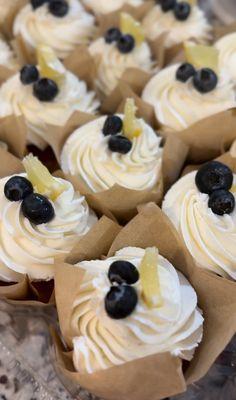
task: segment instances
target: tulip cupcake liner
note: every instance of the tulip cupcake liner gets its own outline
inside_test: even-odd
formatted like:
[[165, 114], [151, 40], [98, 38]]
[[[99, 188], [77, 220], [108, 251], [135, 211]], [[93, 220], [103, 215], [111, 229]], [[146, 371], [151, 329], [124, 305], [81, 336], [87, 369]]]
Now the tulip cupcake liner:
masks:
[[[229, 342], [234, 334], [236, 327], [236, 319], [235, 304], [236, 300], [235, 283], [198, 268], [191, 257], [174, 227], [168, 219], [156, 205], [151, 203], [139, 209], [139, 214], [119, 232], [113, 242], [108, 228], [103, 226], [99, 231], [96, 240], [96, 235], [84, 238], [72, 252], [65, 262], [60, 262], [56, 265], [55, 288], [55, 294], [61, 330], [64, 342], [60, 338], [54, 331], [53, 335], [56, 352], [56, 365], [63, 375], [94, 394], [108, 400], [138, 399], [150, 398], [157, 400], [184, 392], [189, 384], [197, 381], [205, 375], [217, 357]], [[203, 339], [196, 351], [192, 360], [183, 371], [181, 359], [173, 356], [169, 353], [155, 354], [90, 374], [86, 373], [81, 374], [75, 371], [72, 360], [72, 341], [74, 334], [70, 321], [73, 305], [83, 278], [84, 272], [78, 266], [73, 268], [74, 264], [84, 260], [103, 258], [107, 254], [109, 258], [117, 251], [128, 246], [146, 248], [152, 246], [156, 246], [161, 254], [173, 264], [175, 268], [182, 272], [194, 288], [198, 297], [198, 303], [203, 312], [204, 320]], [[136, 385], [141, 378], [142, 384]], [[84, 251], [83, 258], [80, 251]], [[109, 252], [104, 250], [110, 247]]]

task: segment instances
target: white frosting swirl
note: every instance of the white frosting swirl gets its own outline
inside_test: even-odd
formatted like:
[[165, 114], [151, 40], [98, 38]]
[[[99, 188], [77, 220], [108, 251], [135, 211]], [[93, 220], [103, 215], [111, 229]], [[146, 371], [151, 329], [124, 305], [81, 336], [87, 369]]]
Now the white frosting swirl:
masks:
[[142, 95], [142, 99], [154, 107], [156, 116], [162, 125], [164, 130], [180, 131], [200, 120], [220, 112], [230, 109], [236, 105], [236, 94], [234, 84], [223, 75], [219, 76], [219, 81], [215, 89], [208, 93], [202, 94], [194, 88], [192, 79], [185, 83], [180, 82], [176, 78], [176, 73], [180, 64], [165, 68], [153, 77], [145, 87]]
[[[222, 216], [214, 214], [208, 206], [209, 195], [199, 192], [195, 183], [195, 178], [196, 172], [192, 172], [182, 178], [170, 189], [165, 198], [163, 204], [163, 210], [174, 224], [177, 229], [181, 234], [188, 249], [194, 258], [198, 266], [212, 271], [222, 276], [230, 277], [236, 280], [236, 248], [235, 244], [236, 232], [236, 208], [231, 214]], [[234, 175], [234, 184], [236, 184], [236, 175]], [[234, 196], [236, 200], [236, 192]]]
[[107, 14], [114, 11], [118, 10], [127, 4], [134, 7], [137, 7], [143, 4], [143, 0], [98, 0], [100, 1], [94, 0], [82, 0], [85, 6], [86, 6], [92, 11], [97, 14]]
[[[28, 219], [24, 217], [21, 211], [21, 202], [11, 202], [4, 196], [4, 185], [10, 177], [6, 177], [0, 180], [0, 275], [0, 279], [8, 282], [18, 281], [22, 278], [22, 274], [27, 274], [31, 280], [45, 280], [52, 279], [54, 275], [54, 260], [56, 256], [69, 253], [80, 237], [87, 233], [97, 219], [93, 212], [90, 210], [84, 198], [79, 192], [75, 192], [71, 183], [57, 178], [66, 185], [66, 190], [52, 203], [55, 211], [55, 216], [53, 220], [47, 224], [35, 225], [31, 224]], [[20, 176], [27, 176], [23, 174]]]
[[160, 307], [148, 308], [142, 297], [142, 289], [140, 279], [134, 286], [137, 291], [139, 300], [135, 310], [129, 317], [121, 320], [111, 319], [106, 313], [103, 300], [110, 289], [110, 284], [107, 275], [111, 262], [118, 260], [126, 260], [131, 262], [139, 269], [144, 250], [140, 248], [128, 247], [117, 252], [114, 257], [105, 260], [87, 261], [82, 262], [76, 265], [86, 271], [74, 305], [71, 322], [73, 331], [76, 336], [73, 341], [74, 348], [73, 357], [76, 370], [82, 373], [90, 373], [154, 354], [158, 353], [169, 352], [175, 356], [188, 360], [192, 358], [195, 349], [202, 338], [203, 325], [203, 318], [197, 306], [197, 297], [195, 291], [183, 275], [174, 268], [167, 259], [160, 256], [158, 262], [160, 284], [163, 303]]
[[235, 82], [236, 80], [236, 32], [227, 35], [222, 38], [218, 41], [216, 42], [215, 46], [219, 51], [219, 69], [229, 75]]
[[142, 128], [142, 132], [140, 136], [132, 140], [132, 148], [130, 152], [124, 155], [117, 153], [111, 152], [108, 147], [109, 136], [103, 136], [102, 129], [107, 117], [103, 116], [83, 126], [75, 131], [68, 139], [64, 146], [61, 157], [61, 167], [64, 172], [81, 177], [92, 191], [95, 192], [106, 190], [117, 184], [130, 189], [138, 190], [151, 189], [159, 181], [161, 174], [162, 150], [160, 147], [161, 138], [157, 136], [150, 126], [140, 119]]
[[86, 83], [78, 79], [75, 75], [68, 71], [65, 71], [65, 78], [63, 83], [59, 89], [59, 93], [53, 101], [49, 102], [43, 102], [38, 100], [33, 93], [33, 85], [24, 85], [21, 83], [19, 73], [13, 76], [2, 85], [0, 89], [0, 117], [4, 117], [11, 114], [24, 116], [28, 127], [28, 141], [42, 149], [47, 146], [47, 125], [64, 126], [74, 111], [81, 111], [90, 113], [94, 113], [99, 106], [99, 102], [95, 97], [95, 93], [87, 90]]
[[211, 27], [206, 18], [203, 11], [197, 6], [193, 6], [191, 9], [191, 12], [189, 16], [186, 21], [181, 21], [177, 20], [172, 10], [168, 12], [163, 12], [160, 5], [155, 5], [146, 16], [143, 21], [143, 25], [146, 36], [151, 40], [153, 40], [166, 33], [165, 43], [165, 47], [170, 47], [183, 42], [189, 39], [195, 39], [200, 43], [204, 43], [208, 41], [211, 37], [210, 33], [211, 31]]
[[47, 3], [36, 9], [32, 8], [31, 4], [27, 4], [18, 14], [14, 22], [14, 36], [21, 35], [29, 50], [35, 49], [40, 44], [46, 44], [53, 48], [59, 58], [65, 58], [79, 44], [87, 44], [92, 38], [95, 32], [94, 17], [85, 11], [79, 0], [67, 0], [69, 4], [69, 12], [63, 17], [56, 17], [49, 12]]
[[125, 54], [121, 53], [117, 48], [115, 43], [107, 44], [103, 38], [99, 38], [92, 43], [89, 48], [90, 53], [96, 60], [97, 73], [96, 86], [102, 94], [109, 95], [116, 86], [126, 69], [131, 68], [138, 68], [145, 71], [150, 72], [154, 65], [150, 48], [146, 42], [143, 42], [140, 46], [136, 46], [132, 52]]
[[17, 62], [13, 52], [10, 47], [4, 39], [0, 36], [0, 66], [3, 66], [8, 68], [9, 69], [15, 69], [17, 66]]

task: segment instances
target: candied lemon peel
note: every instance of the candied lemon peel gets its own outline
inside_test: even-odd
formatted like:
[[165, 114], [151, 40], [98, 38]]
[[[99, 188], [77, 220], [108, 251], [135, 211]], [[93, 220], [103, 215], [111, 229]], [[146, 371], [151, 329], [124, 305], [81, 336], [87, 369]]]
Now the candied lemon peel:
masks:
[[53, 49], [50, 47], [44, 44], [40, 44], [37, 48], [37, 59], [40, 71], [40, 75], [44, 78], [48, 78], [53, 80], [60, 86], [61, 86], [65, 78], [65, 69], [63, 65], [57, 57]]
[[196, 45], [191, 42], [185, 42], [184, 45], [184, 49], [185, 53], [186, 61], [192, 64], [195, 68], [199, 69], [204, 68], [209, 68], [215, 71], [216, 72], [218, 71], [219, 61], [219, 50], [212, 46], [200, 45]]
[[64, 184], [60, 182], [52, 176], [46, 167], [41, 163], [39, 159], [31, 154], [30, 154], [23, 159], [23, 164], [29, 180], [32, 184], [35, 189], [38, 193], [46, 196], [53, 201], [57, 199], [64, 191], [66, 188]]
[[140, 121], [136, 116], [137, 107], [136, 107], [134, 99], [130, 98], [126, 100], [124, 112], [123, 129], [124, 136], [125, 136], [130, 139], [132, 139], [141, 135], [142, 131], [142, 127]]
[[120, 14], [120, 29], [123, 34], [129, 34], [133, 36], [135, 40], [135, 43], [138, 47], [142, 44], [145, 39], [144, 31], [140, 23], [136, 20], [130, 15], [124, 12]]
[[141, 261], [140, 270], [140, 275], [142, 290], [142, 295], [145, 302], [149, 308], [153, 308], [162, 306], [163, 302], [160, 285], [159, 270], [158, 264], [159, 252], [156, 247], [150, 247], [145, 250], [144, 256]]

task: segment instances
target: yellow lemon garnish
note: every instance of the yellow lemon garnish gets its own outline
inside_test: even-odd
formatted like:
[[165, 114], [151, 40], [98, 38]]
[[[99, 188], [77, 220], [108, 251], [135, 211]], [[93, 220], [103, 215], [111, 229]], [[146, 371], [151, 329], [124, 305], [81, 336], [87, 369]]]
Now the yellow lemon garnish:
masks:
[[197, 0], [184, 0], [192, 6], [193, 6], [197, 5]]
[[124, 134], [127, 138], [132, 139], [139, 136], [142, 132], [142, 127], [140, 122], [136, 117], [136, 112], [137, 108], [135, 104], [134, 99], [130, 98], [126, 99], [124, 115], [123, 126], [123, 130]]
[[135, 40], [136, 45], [141, 45], [145, 38], [144, 32], [142, 27], [140, 23], [137, 21], [130, 15], [126, 13], [121, 13], [120, 18], [120, 29], [123, 34], [129, 34], [133, 36]]
[[60, 86], [62, 83], [65, 77], [65, 68], [57, 57], [55, 53], [52, 48], [46, 45], [39, 45], [37, 48], [37, 56], [38, 64], [40, 69], [40, 73], [41, 77], [46, 78], [52, 79], [53, 80]]
[[36, 191], [37, 192], [48, 197], [52, 200], [56, 200], [59, 195], [65, 190], [65, 186], [60, 182], [53, 177], [45, 166], [41, 163], [37, 157], [34, 157], [31, 153], [23, 159], [23, 164], [27, 174], [28, 179], [32, 184]]
[[200, 45], [196, 45], [190, 42], [186, 42], [184, 45], [185, 55], [187, 62], [191, 63], [194, 67], [198, 69], [205, 68], [210, 68], [216, 72], [218, 71], [219, 57], [219, 52], [215, 47], [211, 46]]
[[143, 299], [150, 308], [158, 307], [162, 305], [162, 299], [161, 295], [159, 275], [158, 269], [158, 261], [159, 253], [157, 248], [153, 247], [145, 249], [145, 254], [141, 262], [140, 271], [140, 275], [142, 290]]

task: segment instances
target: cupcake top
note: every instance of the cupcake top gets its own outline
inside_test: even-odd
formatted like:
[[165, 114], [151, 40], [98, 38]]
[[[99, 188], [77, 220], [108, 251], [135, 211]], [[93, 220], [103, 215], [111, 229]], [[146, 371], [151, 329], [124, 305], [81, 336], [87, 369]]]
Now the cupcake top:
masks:
[[[4, 117], [12, 114], [24, 116], [28, 127], [28, 141], [43, 149], [47, 144], [46, 138], [47, 124], [59, 126], [64, 126], [74, 111], [95, 112], [99, 105], [94, 92], [88, 92], [86, 83], [78, 79], [74, 74], [67, 70], [57, 59], [53, 58], [53, 54], [49, 48], [43, 46], [39, 66], [27, 65], [18, 73], [6, 81], [0, 88], [0, 117]], [[50, 56], [47, 62], [47, 55]]]
[[68, 56], [71, 51], [79, 44], [87, 44], [91, 39], [95, 32], [94, 17], [84, 9], [79, 0], [67, 0], [46, 2], [31, 0], [28, 4], [24, 6], [15, 19], [13, 29], [15, 36], [20, 35], [30, 50], [35, 48], [42, 43], [46, 44], [53, 48], [59, 58], [63, 59]]
[[12, 50], [5, 40], [0, 36], [0, 66], [3, 66], [9, 69], [13, 69], [17, 68], [17, 62], [14, 54]]
[[97, 69], [97, 78], [95, 82], [98, 89], [102, 95], [109, 95], [116, 86], [126, 69], [131, 68], [137, 68], [150, 73], [154, 66], [151, 50], [148, 44], [144, 39], [143, 33], [139, 24], [130, 16], [122, 12], [120, 25], [121, 29], [113, 27], [106, 32], [104, 37], [99, 38], [92, 43], [89, 48], [89, 52], [95, 58]]
[[56, 256], [68, 254], [81, 236], [87, 233], [96, 221], [96, 216], [89, 208], [84, 198], [68, 181], [52, 177], [47, 170], [39, 161], [32, 156], [28, 156], [24, 162], [28, 174], [2, 178], [0, 182], [1, 193], [0, 204], [1, 231], [0, 236], [0, 279], [9, 282], [17, 282], [22, 278], [22, 274], [27, 274], [31, 280], [45, 280], [52, 279], [54, 275], [54, 260]]
[[199, 43], [206, 43], [210, 38], [211, 28], [202, 10], [197, 5], [190, 5], [188, 2], [172, 0], [174, 1], [162, 1], [150, 10], [143, 21], [143, 27], [146, 35], [151, 41], [166, 33], [164, 44], [167, 48], [183, 42], [189, 39], [194, 39]]
[[185, 63], [181, 65], [179, 64], [168, 66], [155, 75], [148, 83], [144, 89], [142, 99], [153, 106], [158, 120], [162, 125], [163, 131], [179, 131], [185, 129], [200, 120], [220, 112], [230, 109], [236, 105], [236, 95], [234, 83], [224, 74], [218, 75], [211, 69], [207, 68], [203, 68], [196, 71], [191, 64]]
[[216, 42], [215, 46], [219, 51], [219, 59], [220, 69], [226, 73], [227, 75], [231, 76], [234, 81], [236, 81], [236, 32], [227, 35], [223, 37], [219, 40]]
[[[160, 146], [161, 138], [156, 135], [152, 128], [141, 119], [136, 120], [138, 127], [137, 136], [129, 139], [125, 134], [127, 127], [127, 119], [122, 115], [114, 115], [109, 117], [103, 116], [79, 128], [69, 137], [64, 146], [61, 157], [61, 166], [64, 172], [79, 176], [93, 192], [99, 192], [108, 189], [117, 184], [123, 187], [136, 190], [146, 190], [154, 187], [161, 177], [162, 150]], [[128, 128], [132, 136], [132, 123]]]
[[107, 14], [111, 12], [113, 12], [120, 9], [121, 8], [125, 5], [129, 5], [134, 7], [138, 7], [144, 3], [144, 0], [108, 0], [110, 1], [104, 0], [98, 0], [100, 1], [92, 0], [83, 0], [84, 5], [86, 6], [92, 11], [97, 14]]
[[222, 276], [229, 277], [236, 280], [236, 249], [235, 245], [236, 227], [236, 212], [235, 207], [236, 191], [235, 187], [236, 183], [236, 175], [227, 167], [223, 164], [215, 161], [206, 164], [197, 172], [193, 172], [188, 174], [179, 180], [167, 193], [163, 203], [163, 210], [171, 220], [182, 236], [188, 249], [194, 258], [198, 266], [212, 271]]
[[132, 247], [128, 247], [116, 252], [114, 256], [105, 260], [85, 261], [76, 265], [84, 272], [83, 279], [73, 306], [71, 321], [74, 337], [73, 344], [74, 348], [73, 355], [75, 369], [81, 373], [91, 373], [137, 359], [158, 353], [170, 352], [174, 356], [189, 360], [192, 358], [195, 349], [202, 338], [203, 318], [197, 306], [197, 296], [193, 288], [183, 275], [174, 268], [168, 260], [159, 255], [156, 248], [143, 249]]

